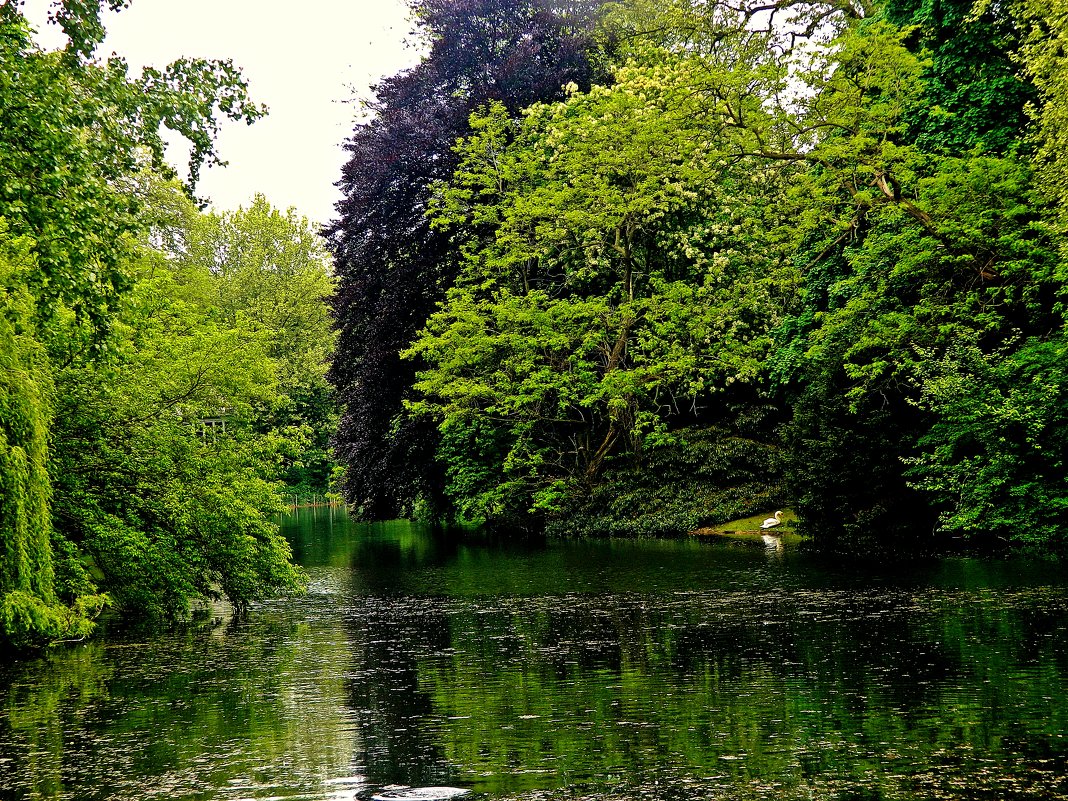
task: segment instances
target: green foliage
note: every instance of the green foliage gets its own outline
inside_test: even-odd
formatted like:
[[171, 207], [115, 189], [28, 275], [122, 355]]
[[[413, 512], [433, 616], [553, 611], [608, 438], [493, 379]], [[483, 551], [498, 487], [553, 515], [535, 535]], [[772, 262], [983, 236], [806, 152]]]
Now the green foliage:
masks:
[[1068, 9], [1063, 2], [1041, 3], [1026, 0], [1019, 4], [1019, 15], [1027, 38], [1017, 57], [1023, 70], [1035, 87], [1039, 98], [1028, 109], [1034, 124], [1028, 142], [1037, 148], [1034, 160], [1040, 187], [1058, 211], [1057, 221], [1062, 249], [1068, 240], [1064, 235], [1068, 225], [1068, 170], [1064, 164], [1068, 150], [1068, 88]]
[[[286, 283], [290, 302], [279, 284], [265, 283], [258, 307], [237, 295], [229, 278], [213, 264], [187, 263], [147, 250], [139, 262], [126, 268], [134, 282], [111, 321], [106, 357], [50, 369], [46, 350], [35, 341], [30, 299], [13, 272], [8, 282], [8, 313], [2, 318], [6, 375], [15, 384], [17, 405], [4, 404], [2, 421], [31, 445], [8, 449], [9, 459], [21, 472], [5, 470], [5, 480], [26, 485], [26, 453], [30, 453], [29, 490], [4, 494], [5, 550], [19, 564], [5, 564], [4, 631], [11, 642], [21, 646], [84, 635], [104, 599], [96, 594], [99, 584], [124, 613], [166, 621], [186, 617], [191, 601], [203, 597], [225, 597], [238, 606], [271, 591], [300, 589], [304, 578], [290, 562], [290, 550], [268, 517], [280, 508], [276, 480], [284, 471], [283, 456], [298, 450], [301, 439], [271, 421], [286, 399], [277, 392], [288, 354], [278, 341], [297, 341], [278, 321], [304, 327], [310, 337], [303, 351], [323, 353], [330, 332], [315, 328], [313, 316], [298, 317], [292, 309], [315, 305], [325, 319], [322, 297], [329, 285], [322, 261], [306, 268], [321, 280]], [[149, 180], [146, 195], [157, 199], [156, 239], [161, 242], [203, 218], [175, 188]], [[50, 323], [53, 332], [78, 326], [73, 314], [56, 314]], [[34, 258], [24, 247], [19, 256], [31, 267]], [[308, 369], [322, 381], [321, 363]]]
[[575, 536], [670, 536], [745, 516], [782, 504], [786, 492], [782, 484], [782, 454], [768, 442], [767, 432], [752, 423], [741, 425], [679, 430], [655, 446], [645, 449], [639, 462], [629, 459], [611, 463], [605, 469], [604, 479], [587, 494], [573, 493], [567, 499], [564, 511], [550, 522], [546, 530], [552, 535]]
[[1061, 281], [1054, 248], [1025, 162], [974, 155], [970, 158], [932, 159], [916, 183], [916, 205], [923, 215], [905, 214], [893, 207], [865, 214], [865, 227], [829, 264], [812, 268], [793, 336], [806, 329], [801, 345], [786, 348], [805, 355], [793, 361], [798, 395], [794, 403], [799, 509], [812, 531], [839, 545], [882, 537], [889, 530], [897, 531], [891, 547], [902, 548], [902, 537], [928, 532], [934, 519], [929, 504], [904, 486], [901, 458], [915, 458], [917, 442], [931, 425], [938, 426], [942, 411], [918, 400], [916, 389], [931, 359], [947, 358], [958, 342], [967, 341], [982, 349], [997, 348], [1018, 329], [1036, 332], [1059, 326], [1055, 300]]
[[15, 273], [10, 260], [31, 260], [25, 249], [20, 252], [3, 240], [4, 249], [12, 248], [13, 252], [0, 252], [0, 378], [0, 530], [4, 534], [0, 587], [3, 591], [22, 590], [48, 600], [54, 600], [53, 580], [48, 530], [48, 507], [50, 488], [46, 471], [48, 422], [51, 416], [51, 379], [49, 365], [40, 345], [26, 329], [32, 314], [32, 302], [14, 279]]
[[1068, 496], [1065, 491], [1065, 455], [1068, 451], [1068, 382], [1063, 371], [1068, 343], [1062, 335], [1050, 340], [1030, 339], [1022, 343], [1010, 343], [1002, 350], [989, 354], [969, 342], [960, 342], [940, 358], [928, 353], [922, 373], [921, 402], [936, 414], [935, 422], [919, 441], [922, 453], [910, 461], [909, 477], [916, 487], [935, 497], [942, 507], [941, 526], [948, 531], [967, 535], [994, 536], [1063, 549], [1068, 528]]
[[4, 594], [0, 603], [0, 628], [3, 632], [3, 644], [18, 651], [33, 649], [66, 641], [79, 641], [92, 633], [94, 626], [93, 622], [107, 601], [104, 596], [95, 595], [79, 597], [71, 607], [42, 599], [39, 595], [15, 589]]
[[[573, 497], [603, 480], [602, 467], [618, 455], [635, 457], [681, 422], [694, 420], [694, 409], [710, 395], [755, 380], [770, 342], [768, 327], [790, 276], [783, 248], [782, 181], [748, 158], [731, 166], [701, 132], [690, 84], [699, 66], [693, 60], [651, 48], [618, 69], [614, 86], [572, 92], [565, 102], [533, 106], [517, 128], [500, 106], [472, 119], [473, 136], [459, 144], [463, 160], [452, 184], [440, 186], [434, 208], [438, 225], [467, 224], [477, 234], [467, 239], [467, 262], [456, 287], [409, 352], [430, 364], [415, 386], [427, 399], [412, 404], [412, 411], [441, 419], [451, 492], [466, 515], [484, 519], [527, 512], [560, 516]], [[762, 236], [766, 249], [756, 253], [748, 244]]]
[[57, 525], [65, 537], [91, 556], [104, 584], [122, 610], [167, 621], [185, 616], [192, 598], [224, 596], [239, 606], [271, 590], [300, 588], [301, 576], [289, 562], [289, 550], [266, 515], [280, 507], [273, 480], [279, 474], [283, 438], [273, 431], [257, 432], [256, 421], [278, 401], [274, 365], [267, 353], [269, 334], [242, 317], [233, 322], [202, 298], [220, 279], [207, 268], [177, 267], [158, 256], [149, 256], [114, 328], [111, 359], [98, 364], [70, 367], [57, 375], [58, 414], [54, 428], [55, 454], [52, 464]]
[[146, 69], [139, 77], [129, 77], [126, 63], [115, 57], [104, 63], [91, 60], [96, 45], [104, 38], [99, 19], [100, 2], [59, 3], [54, 14], [71, 40], [66, 51], [44, 52], [32, 43], [29, 27], [14, 3], [5, 3], [0, 18], [0, 211], [15, 236], [27, 236], [38, 268], [25, 277], [45, 319], [61, 304], [71, 309], [93, 334], [86, 345], [97, 349], [128, 278], [124, 271], [143, 226], [137, 197], [129, 185], [130, 178], [145, 162], [165, 173], [163, 128], [185, 135], [192, 144], [190, 171], [194, 183], [201, 163], [217, 163], [213, 145], [217, 113], [251, 122], [265, 112], [247, 100], [246, 85], [230, 63], [185, 58], [163, 69]]
[[909, 139], [925, 150], [951, 155], [980, 147], [987, 152], [1003, 153], [1020, 148], [1026, 124], [1025, 107], [1035, 99], [1035, 89], [1022, 73], [1015, 55], [1024, 38], [1014, 4], [969, 0], [888, 0], [881, 12], [885, 17], [908, 31], [911, 45], [928, 56], [923, 73], [924, 102], [911, 113], [908, 122]]
[[[281, 216], [259, 198], [239, 230], [262, 231], [261, 241], [290, 241], [292, 252], [240, 246], [280, 276], [255, 298], [224, 282], [207, 263], [185, 270], [162, 254], [185, 227], [201, 219], [187, 197], [155, 176], [171, 172], [163, 160], [165, 128], [191, 142], [190, 190], [203, 163], [219, 163], [213, 145], [219, 116], [251, 122], [264, 112], [248, 100], [244, 80], [229, 62], [186, 59], [132, 77], [122, 60], [94, 61], [95, 47], [104, 39], [100, 1], [56, 3], [52, 16], [69, 38], [66, 49], [47, 53], [35, 45], [18, 3], [0, 3], [0, 370], [0, 552], [1, 637], [19, 648], [85, 635], [109, 594], [125, 611], [170, 620], [183, 616], [196, 596], [225, 596], [238, 605], [272, 589], [299, 589], [303, 580], [268, 515], [278, 508], [276, 483], [284, 452], [296, 453], [310, 426], [271, 419], [282, 406], [277, 389], [280, 373], [296, 388], [288, 397], [312, 396], [324, 406], [323, 362], [331, 341], [322, 300], [330, 288], [323, 251], [306, 222]], [[310, 354], [313, 367], [300, 369], [300, 357]]]
[[[1019, 451], [967, 432], [984, 415], [1028, 418], [1055, 442], [1061, 425], [1056, 399], [1017, 385], [1033, 373], [1058, 387], [1034, 349], [1060, 341], [1065, 273], [1059, 134], [1060, 13], [1046, 17], [1029, 6], [900, 3], [874, 9], [789, 2], [775, 6], [794, 26], [765, 25], [755, 10], [686, 3], [620, 5], [607, 25], [626, 42], [611, 86], [571, 87], [565, 101], [531, 106], [518, 124], [499, 105], [474, 116], [452, 181], [439, 183], [430, 213], [465, 249], [461, 278], [406, 355], [425, 361], [410, 410], [439, 422], [450, 494], [466, 518], [543, 516], [553, 530], [652, 532], [689, 528], [714, 508], [747, 510], [744, 497], [719, 495], [742, 487], [752, 500], [778, 496], [775, 470], [693, 471], [687, 482], [669, 464], [686, 465], [709, 442], [731, 442], [731, 408], [757, 409], [769, 399], [792, 418], [783, 442], [802, 523], [828, 549], [906, 550], [922, 547], [941, 514], [941, 529], [1051, 540], [1059, 522], [1024, 534], [1016, 501], [1032, 489], [1060, 519], [1059, 467]], [[1024, 103], [1038, 96], [1036, 137], [1026, 142]], [[965, 476], [979, 476], [987, 490], [963, 491]], [[708, 440], [677, 435], [683, 430], [718, 431]]]
[[[970, 341], [985, 349], [997, 348], [1016, 331], [1047, 331], [1060, 325], [1056, 296], [1063, 281], [1050, 226], [1048, 208], [1035, 191], [1031, 166], [1018, 156], [993, 157], [977, 151], [957, 156], [938, 156], [912, 145], [897, 147], [887, 185], [876, 171], [877, 205], [853, 193], [854, 216], [845, 233], [823, 246], [807, 268], [801, 308], [791, 324], [795, 344], [786, 345], [787, 352], [805, 355], [793, 361], [795, 484], [800, 494], [796, 505], [810, 531], [831, 548], [914, 550], [934, 525], [936, 497], [917, 494], [904, 479], [902, 460], [915, 458], [919, 438], [939, 420], [937, 410], [917, 402], [916, 386], [928, 361], [948, 352], [958, 341]], [[831, 239], [819, 221], [809, 235], [814, 243]]]
[[44, 349], [32, 334], [33, 303], [19, 280], [23, 272], [33, 268], [34, 261], [23, 241], [9, 241], [0, 219], [0, 645], [23, 649], [63, 638], [85, 636], [92, 628], [91, 620], [105, 599], [87, 594], [71, 608], [64, 606], [57, 592], [50, 529], [51, 486], [47, 472], [48, 435], [52, 412], [51, 367]]
[[[347, 231], [335, 230], [349, 292], [336, 306], [355, 362], [334, 359], [337, 384], [348, 394], [346, 443], [367, 462], [349, 489], [377, 509], [413, 492], [445, 493], [457, 518], [574, 532], [665, 533], [778, 505], [785, 462], [803, 524], [826, 548], [918, 548], [933, 530], [1059, 544], [1068, 500], [1062, 479], [1065, 246], [1065, 8], [1016, 3], [775, 4], [776, 25], [754, 7], [637, 0], [610, 8], [603, 30], [616, 55], [609, 83], [515, 94], [556, 99], [524, 110], [490, 101], [463, 126], [449, 122], [394, 206], [400, 172], [367, 168], [370, 184], [352, 181]], [[0, 213], [19, 242], [4, 286], [2, 425], [5, 543], [9, 630], [56, 631], [62, 603], [94, 595], [93, 570], [122, 606], [173, 619], [198, 595], [224, 594], [240, 604], [268, 588], [299, 586], [284, 545], [266, 521], [281, 476], [292, 487], [323, 493], [333, 469], [326, 441], [336, 422], [323, 372], [335, 340], [322, 301], [334, 290], [326, 255], [309, 223], [258, 198], [233, 214], [205, 215], [141, 168], [162, 161], [161, 124], [191, 139], [195, 166], [211, 160], [216, 115], [255, 119], [240, 77], [228, 63], [188, 60], [131, 78], [121, 60], [96, 64], [101, 2], [61, 4], [55, 15], [71, 40], [66, 52], [41, 53], [15, 5], [0, 5]], [[430, 447], [436, 444], [436, 463], [405, 472], [395, 460]], [[373, 124], [360, 140], [361, 158], [379, 158]], [[458, 46], [463, 76], [480, 74], [473, 52]], [[450, 7], [424, 6], [471, 35]], [[358, 227], [388, 206], [371, 240]], [[1029, 526], [1027, 498], [1044, 508], [1043, 523]], [[401, 77], [388, 89], [401, 99], [415, 91]], [[493, 98], [460, 79], [450, 91]], [[467, 130], [451, 156], [444, 151], [456, 130]], [[404, 472], [404, 491], [382, 485]], [[430, 223], [414, 220], [429, 198]], [[359, 252], [378, 260], [363, 274]]]
[[195, 214], [190, 208], [176, 214], [159, 229], [167, 233], [165, 246], [184, 272], [212, 278], [202, 283], [200, 302], [214, 306], [230, 325], [243, 325], [261, 334], [278, 383], [278, 399], [257, 422], [259, 429], [276, 431], [292, 444], [286, 455], [285, 482], [298, 494], [326, 494], [334, 464], [328, 446], [337, 422], [332, 393], [325, 376], [335, 337], [327, 306], [334, 284], [324, 243], [307, 219], [299, 216], [293, 208], [283, 212], [273, 207], [263, 195], [257, 195], [248, 208], [220, 214]]

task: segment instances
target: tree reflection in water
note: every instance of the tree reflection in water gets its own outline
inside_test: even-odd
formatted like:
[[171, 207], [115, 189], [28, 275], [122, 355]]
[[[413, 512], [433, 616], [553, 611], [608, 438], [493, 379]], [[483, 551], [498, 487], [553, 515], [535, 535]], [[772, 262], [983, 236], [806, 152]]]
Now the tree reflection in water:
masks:
[[513, 543], [437, 535], [403, 522], [361, 527], [321, 512], [291, 520], [286, 529], [313, 578], [311, 596], [263, 603], [229, 629], [197, 629], [147, 640], [114, 633], [108, 639], [5, 670], [0, 691], [0, 786], [14, 798], [369, 798], [386, 786], [458, 785], [492, 799], [1068, 798], [1066, 587], [1053, 565], [952, 560], [883, 572], [841, 569], [755, 546], [688, 541]]

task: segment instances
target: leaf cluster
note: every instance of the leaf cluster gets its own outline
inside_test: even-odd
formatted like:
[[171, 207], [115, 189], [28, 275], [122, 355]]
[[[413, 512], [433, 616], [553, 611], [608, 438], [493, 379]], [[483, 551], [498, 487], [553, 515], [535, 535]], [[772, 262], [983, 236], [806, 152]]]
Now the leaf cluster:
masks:
[[[163, 130], [170, 129], [191, 141], [190, 188], [195, 184], [202, 164], [220, 163], [213, 146], [220, 116], [252, 123], [266, 111], [248, 100], [247, 87], [239, 71], [229, 62], [185, 58], [163, 68], [147, 68], [138, 76], [130, 76], [126, 63], [116, 56], [104, 62], [94, 59], [95, 48], [105, 36], [99, 19], [103, 2], [58, 3], [52, 16], [69, 37], [67, 49], [48, 53], [33, 43], [30, 28], [15, 2], [0, 7], [0, 212], [13, 235], [28, 238], [38, 264], [30, 286], [45, 321], [58, 303], [71, 310], [92, 334], [88, 345], [99, 350], [111, 314], [130, 279], [123, 271], [143, 230], [139, 199], [129, 182], [143, 165], [165, 174]], [[126, 4], [110, 2], [113, 9]]]
[[304, 579], [269, 516], [279, 509], [281, 477], [323, 493], [332, 465], [325, 451], [333, 416], [324, 373], [332, 336], [324, 299], [332, 290], [328, 254], [307, 220], [275, 210], [262, 198], [230, 215], [197, 213], [186, 188], [164, 180], [162, 127], [184, 134], [192, 142], [191, 180], [202, 163], [218, 163], [213, 142], [220, 116], [251, 121], [264, 112], [248, 100], [244, 81], [230, 63], [188, 59], [132, 77], [121, 60], [95, 61], [92, 53], [103, 37], [100, 2], [57, 3], [53, 16], [70, 40], [65, 50], [47, 53], [36, 46], [17, 2], [0, 5], [0, 433], [0, 641], [19, 648], [86, 636], [104, 604], [113, 602], [122, 612], [169, 622], [185, 618], [199, 599], [225, 597], [239, 607], [268, 592], [302, 589]]

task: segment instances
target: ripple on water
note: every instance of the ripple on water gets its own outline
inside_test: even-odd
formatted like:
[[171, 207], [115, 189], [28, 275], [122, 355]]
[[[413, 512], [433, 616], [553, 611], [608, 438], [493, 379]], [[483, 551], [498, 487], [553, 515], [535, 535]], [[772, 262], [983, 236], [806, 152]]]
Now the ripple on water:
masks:
[[388, 788], [372, 796], [373, 801], [443, 801], [469, 793], [467, 789], [453, 787], [441, 786], [439, 787], [422, 787], [418, 788], [402, 787]]
[[[397, 548], [313, 562], [308, 596], [260, 601], [247, 616], [208, 631], [188, 630], [144, 640], [117, 636], [12, 669], [0, 663], [0, 797], [69, 801], [269, 801], [435, 801], [460, 797], [499, 801], [791, 801], [852, 798], [966, 801], [1068, 801], [1068, 589], [1063, 581], [1031, 586], [1018, 574], [979, 564], [958, 580], [933, 585], [926, 577], [840, 579], [791, 566], [765, 571], [761, 552], [687, 548], [685, 544], [555, 545], [545, 550], [542, 576], [531, 560], [472, 549], [443, 552], [433, 543], [401, 538]], [[605, 568], [611, 581], [587, 573]]]

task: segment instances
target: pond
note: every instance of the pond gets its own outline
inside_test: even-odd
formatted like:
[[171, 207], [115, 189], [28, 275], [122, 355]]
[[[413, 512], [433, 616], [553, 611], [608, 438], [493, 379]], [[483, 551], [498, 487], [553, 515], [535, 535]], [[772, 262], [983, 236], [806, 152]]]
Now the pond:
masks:
[[121, 630], [30, 662], [0, 667], [0, 799], [307, 799], [438, 798], [454, 787], [472, 801], [584, 799], [590, 801], [697, 799], [1068, 799], [1068, 585], [1056, 564], [1039, 561], [950, 559], [878, 569], [820, 563], [795, 552], [742, 543], [700, 540], [519, 543], [436, 533], [411, 523], [356, 524], [339, 510], [317, 509], [287, 517], [282, 524], [312, 582], [308, 596], [259, 602], [244, 619], [221, 619], [176, 633], [149, 636]]

